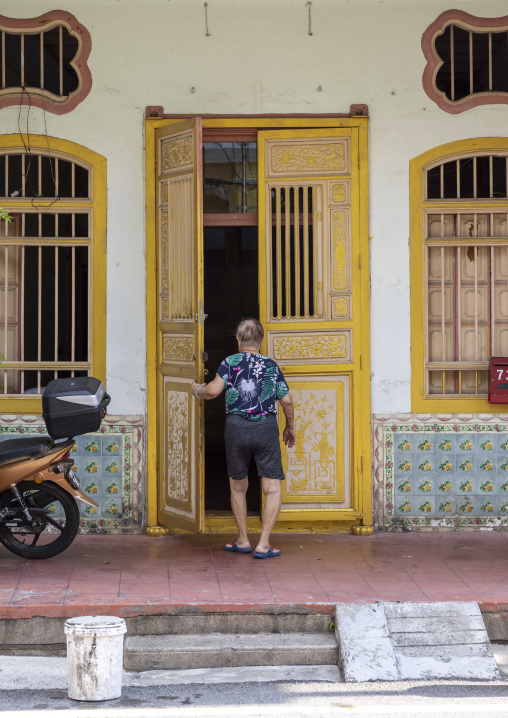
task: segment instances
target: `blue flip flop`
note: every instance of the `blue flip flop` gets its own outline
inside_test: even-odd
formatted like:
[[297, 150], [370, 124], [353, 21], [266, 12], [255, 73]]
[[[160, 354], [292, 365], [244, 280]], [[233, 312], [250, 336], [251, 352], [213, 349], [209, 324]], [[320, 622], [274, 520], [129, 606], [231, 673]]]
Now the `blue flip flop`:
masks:
[[280, 550], [276, 550], [272, 547], [271, 546], [267, 552], [254, 552], [254, 556], [255, 558], [264, 559], [270, 557], [276, 557], [281, 555], [281, 551]]
[[253, 550], [250, 548], [242, 548], [237, 546], [236, 541], [232, 541], [230, 546], [227, 544], [224, 545], [223, 548], [224, 551], [234, 552], [245, 553], [249, 553]]

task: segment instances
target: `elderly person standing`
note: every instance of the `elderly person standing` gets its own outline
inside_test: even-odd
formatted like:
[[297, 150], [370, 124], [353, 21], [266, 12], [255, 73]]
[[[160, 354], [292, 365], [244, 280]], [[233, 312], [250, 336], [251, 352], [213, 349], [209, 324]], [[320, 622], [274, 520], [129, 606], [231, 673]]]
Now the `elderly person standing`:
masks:
[[294, 446], [295, 438], [293, 402], [283, 375], [275, 361], [259, 353], [265, 332], [257, 319], [245, 319], [237, 326], [236, 337], [238, 342], [239, 352], [226, 358], [221, 364], [214, 379], [208, 384], [198, 384], [192, 381], [191, 392], [199, 399], [214, 399], [225, 389], [226, 422], [225, 433], [226, 458], [230, 484], [232, 510], [238, 529], [238, 539], [223, 546], [224, 550], [245, 553], [252, 551], [247, 532], [247, 510], [246, 493], [248, 486], [248, 467], [252, 454], [255, 460], [265, 499], [261, 535], [253, 553], [256, 558], [280, 557], [280, 551], [270, 545], [270, 536], [279, 514], [281, 506], [281, 483], [284, 479], [276, 414], [276, 402], [279, 401], [285, 414], [286, 424], [282, 438], [288, 447]]

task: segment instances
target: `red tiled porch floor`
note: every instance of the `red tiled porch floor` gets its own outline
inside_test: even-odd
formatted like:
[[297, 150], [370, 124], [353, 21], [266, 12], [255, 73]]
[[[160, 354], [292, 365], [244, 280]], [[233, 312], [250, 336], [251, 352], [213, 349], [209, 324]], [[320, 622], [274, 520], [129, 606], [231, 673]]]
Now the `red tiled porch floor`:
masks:
[[476, 600], [488, 611], [508, 610], [508, 532], [471, 532], [467, 533], [381, 533], [370, 537], [316, 534], [274, 536], [274, 545], [282, 550], [281, 558], [257, 560], [250, 554], [224, 553], [221, 545], [232, 536], [206, 535], [178, 535], [160, 539], [131, 535], [127, 536], [80, 535], [66, 552], [52, 559], [41, 561], [27, 561], [14, 556], [0, 545], [0, 618], [39, 616], [70, 616], [85, 613], [115, 613], [122, 616], [150, 614], [169, 611], [179, 606], [199, 606], [204, 610], [263, 610], [268, 606], [286, 605], [307, 606], [320, 604], [321, 610], [336, 602]]

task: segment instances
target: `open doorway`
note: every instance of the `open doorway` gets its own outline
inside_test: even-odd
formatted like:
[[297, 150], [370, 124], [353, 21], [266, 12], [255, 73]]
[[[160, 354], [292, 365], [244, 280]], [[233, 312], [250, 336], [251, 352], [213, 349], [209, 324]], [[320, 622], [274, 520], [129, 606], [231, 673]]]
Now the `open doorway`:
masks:
[[[235, 336], [236, 325], [243, 316], [259, 318], [258, 295], [258, 232], [255, 226], [233, 226], [217, 227], [204, 227], [204, 304], [207, 310], [204, 339], [206, 381], [213, 379], [221, 362], [226, 356], [236, 353], [238, 348]], [[218, 400], [204, 402], [205, 420], [205, 511], [230, 511], [229, 486], [224, 447], [224, 434], [225, 418], [224, 399], [222, 395]], [[249, 476], [248, 509], [258, 515], [260, 510], [260, 489], [255, 464], [251, 463]]]

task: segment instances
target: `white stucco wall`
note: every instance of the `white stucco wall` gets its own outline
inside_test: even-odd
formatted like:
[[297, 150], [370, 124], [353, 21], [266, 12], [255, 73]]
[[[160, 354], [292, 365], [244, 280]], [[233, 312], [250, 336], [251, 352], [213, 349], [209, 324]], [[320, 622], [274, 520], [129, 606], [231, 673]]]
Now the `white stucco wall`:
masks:
[[[108, 324], [107, 375], [113, 413], [142, 414], [145, 410], [145, 384], [144, 163], [143, 126], [145, 105], [162, 105], [168, 113], [312, 113], [347, 112], [351, 103], [368, 103], [370, 114], [370, 178], [372, 409], [376, 413], [410, 410], [409, 261], [408, 242], [408, 160], [435, 145], [470, 137], [508, 134], [508, 106], [481, 107], [455, 116], [438, 109], [422, 90], [422, 75], [425, 63], [421, 48], [421, 33], [443, 11], [454, 8], [490, 18], [506, 14], [506, 1], [479, 0], [467, 2], [336, 0], [312, 0], [312, 36], [308, 36], [308, 14], [305, 1], [208, 0], [209, 37], [205, 37], [203, 3], [199, 0], [70, 0], [58, 6], [44, 0], [8, 2], [0, 0], [0, 13], [10, 17], [32, 17], [58, 8], [72, 12], [90, 30], [93, 45], [89, 62], [94, 82], [89, 97], [70, 114], [58, 116], [47, 113], [48, 134], [80, 143], [108, 157]], [[17, 132], [18, 107], [0, 110], [0, 133]], [[31, 110], [30, 132], [42, 132], [42, 110]], [[21, 125], [26, 125], [24, 107]]]

